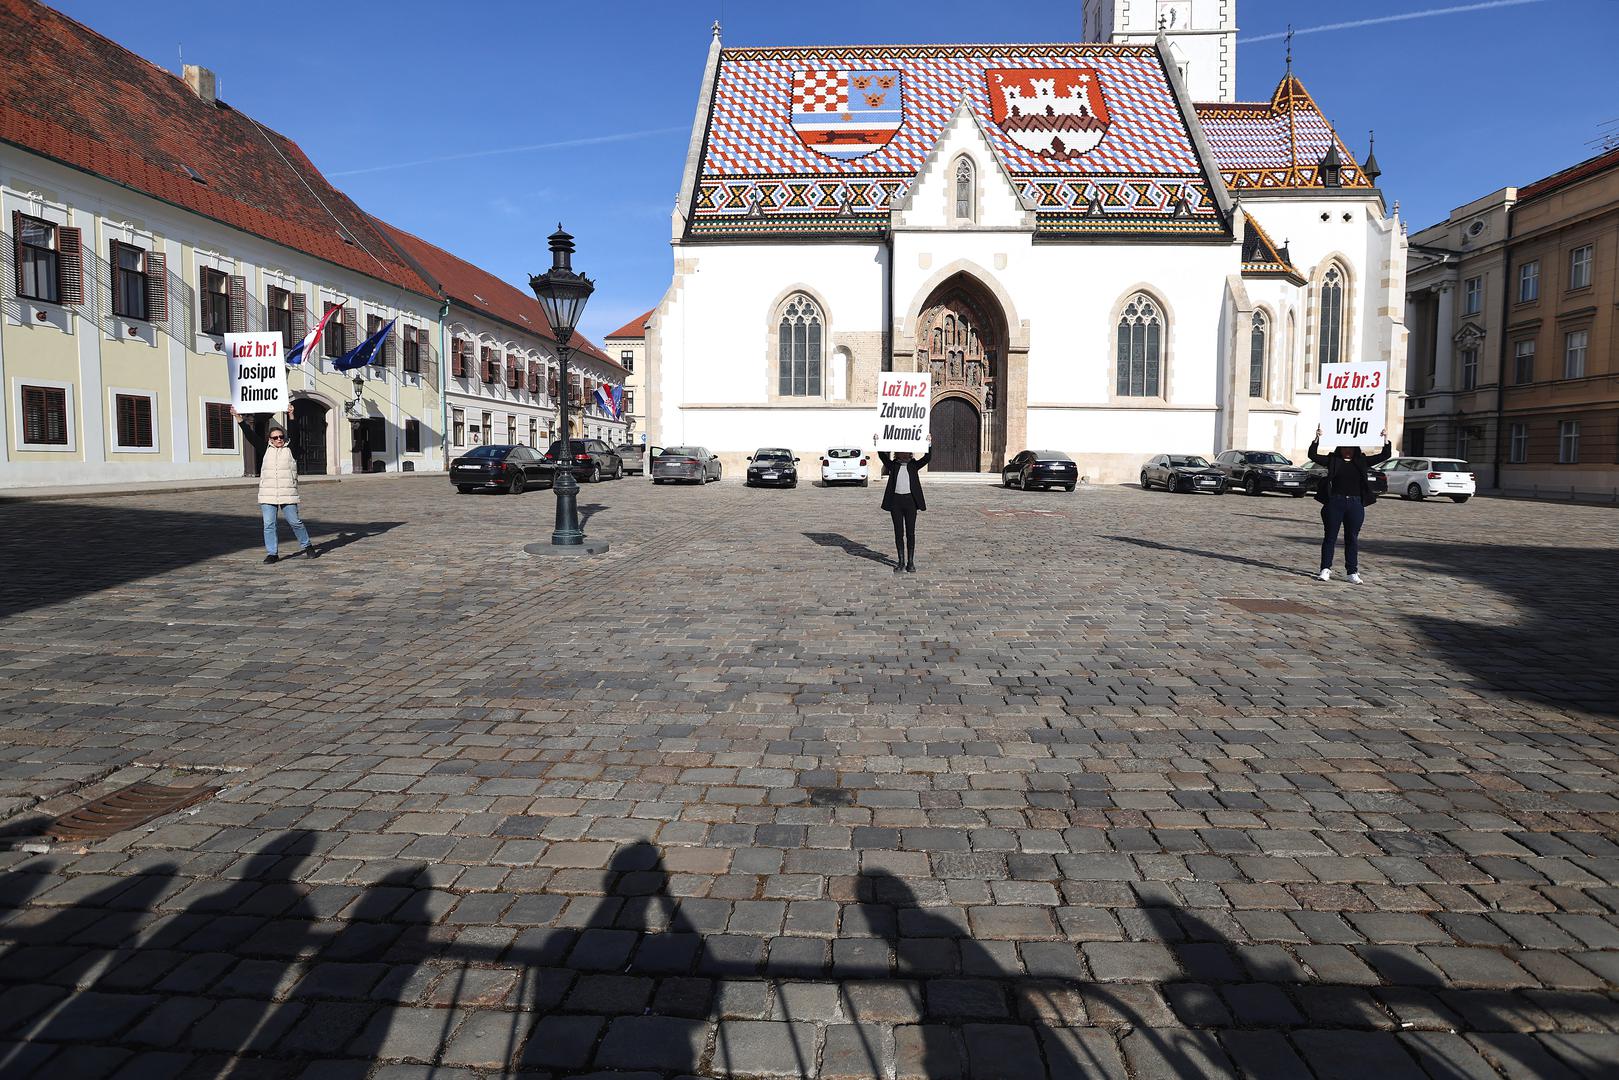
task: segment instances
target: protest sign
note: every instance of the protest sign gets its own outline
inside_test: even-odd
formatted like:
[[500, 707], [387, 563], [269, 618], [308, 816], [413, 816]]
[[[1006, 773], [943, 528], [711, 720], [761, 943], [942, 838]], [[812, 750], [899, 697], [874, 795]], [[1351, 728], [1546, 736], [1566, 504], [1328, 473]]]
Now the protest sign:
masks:
[[254, 332], [250, 333], [226, 333], [225, 350], [228, 364], [233, 408], [240, 414], [283, 412], [288, 408], [289, 400], [281, 334], [277, 332]]
[[894, 373], [879, 373], [877, 408], [878, 435], [874, 449], [881, 451], [908, 451], [919, 454], [927, 451], [931, 402], [931, 373]]
[[1328, 363], [1321, 368], [1320, 418], [1319, 449], [1328, 450], [1341, 446], [1381, 446], [1383, 440], [1379, 433], [1386, 428], [1388, 365], [1382, 362], [1366, 363]]

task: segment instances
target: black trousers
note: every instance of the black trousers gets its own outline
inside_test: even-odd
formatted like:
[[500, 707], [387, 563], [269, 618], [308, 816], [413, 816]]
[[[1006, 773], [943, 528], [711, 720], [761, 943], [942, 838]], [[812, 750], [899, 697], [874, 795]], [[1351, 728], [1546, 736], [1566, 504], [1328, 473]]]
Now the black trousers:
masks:
[[1321, 567], [1326, 570], [1332, 566], [1340, 526], [1344, 534], [1344, 550], [1346, 571], [1351, 574], [1358, 573], [1358, 541], [1365, 517], [1365, 508], [1359, 497], [1330, 494], [1320, 510], [1324, 529], [1321, 557]]
[[897, 556], [901, 563], [914, 560], [916, 523], [918, 511], [914, 496], [910, 494], [896, 494], [891, 497], [891, 514], [893, 521]]

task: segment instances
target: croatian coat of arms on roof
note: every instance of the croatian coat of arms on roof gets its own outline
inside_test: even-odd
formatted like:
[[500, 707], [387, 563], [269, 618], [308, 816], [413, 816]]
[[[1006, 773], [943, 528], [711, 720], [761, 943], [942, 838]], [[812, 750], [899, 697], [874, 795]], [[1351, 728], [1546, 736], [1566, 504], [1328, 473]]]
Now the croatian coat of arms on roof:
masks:
[[1088, 67], [1065, 68], [989, 68], [985, 73], [993, 119], [1006, 135], [1023, 148], [1045, 159], [1072, 160], [1095, 148], [1106, 135], [1111, 121], [1096, 71]]
[[862, 157], [886, 146], [898, 131], [904, 119], [902, 77], [900, 71], [885, 69], [859, 70], [820, 70], [796, 71], [792, 87], [792, 128], [807, 148], [842, 161]]

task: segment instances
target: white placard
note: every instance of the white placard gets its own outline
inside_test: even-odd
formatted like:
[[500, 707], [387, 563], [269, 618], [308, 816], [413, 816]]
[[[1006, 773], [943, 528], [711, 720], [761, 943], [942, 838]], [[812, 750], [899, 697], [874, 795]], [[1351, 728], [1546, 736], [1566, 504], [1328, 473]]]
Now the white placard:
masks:
[[930, 427], [931, 393], [931, 373], [879, 373], [877, 405], [877, 436], [874, 449], [881, 451], [907, 451], [920, 454], [926, 452]]
[[254, 332], [250, 333], [226, 333], [224, 345], [228, 364], [233, 406], [237, 413], [243, 414], [284, 412], [288, 407], [289, 401], [281, 334], [277, 332]]
[[1346, 446], [1381, 446], [1383, 441], [1379, 433], [1386, 428], [1388, 365], [1382, 362], [1358, 363], [1325, 364], [1321, 368], [1319, 449], [1325, 450]]

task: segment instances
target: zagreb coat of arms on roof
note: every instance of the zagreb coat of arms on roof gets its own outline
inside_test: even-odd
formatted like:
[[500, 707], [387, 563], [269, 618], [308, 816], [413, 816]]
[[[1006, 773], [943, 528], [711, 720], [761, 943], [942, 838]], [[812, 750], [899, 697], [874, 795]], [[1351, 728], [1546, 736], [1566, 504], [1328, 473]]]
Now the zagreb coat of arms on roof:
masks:
[[1071, 161], [1100, 144], [1111, 122], [1096, 71], [1088, 67], [1067, 68], [990, 68], [985, 73], [993, 119], [1006, 135], [1023, 148], [1043, 158]]
[[903, 90], [901, 73], [896, 70], [821, 70], [795, 72], [792, 88], [792, 128], [806, 147], [823, 155], [844, 160], [858, 158], [882, 148], [891, 141], [903, 121]]

